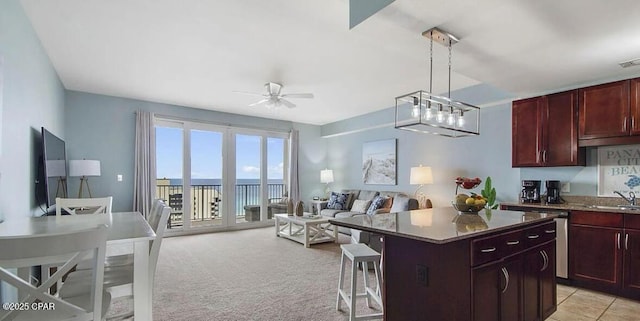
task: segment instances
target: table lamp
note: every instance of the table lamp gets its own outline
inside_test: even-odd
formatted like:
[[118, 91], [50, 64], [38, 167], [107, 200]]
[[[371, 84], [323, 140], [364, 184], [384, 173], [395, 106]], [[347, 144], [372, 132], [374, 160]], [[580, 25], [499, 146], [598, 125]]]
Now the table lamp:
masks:
[[420, 208], [426, 208], [426, 203], [427, 198], [420, 190], [424, 185], [433, 183], [433, 177], [431, 167], [425, 166], [420, 165], [419, 167], [412, 167], [410, 171], [410, 185], [419, 185], [414, 194], [415, 197], [418, 201]]
[[90, 198], [92, 197], [88, 181], [89, 176], [101, 176], [100, 164], [100, 160], [70, 160], [69, 165], [69, 175], [73, 177], [81, 177], [80, 185], [78, 194], [78, 198], [82, 198], [82, 193], [83, 185], [87, 184], [86, 185]]
[[325, 194], [327, 197], [329, 193], [329, 184], [333, 182], [333, 180], [334, 182], [333, 171], [329, 169], [324, 169], [326, 170], [321, 170], [320, 177], [321, 183], [326, 183]]

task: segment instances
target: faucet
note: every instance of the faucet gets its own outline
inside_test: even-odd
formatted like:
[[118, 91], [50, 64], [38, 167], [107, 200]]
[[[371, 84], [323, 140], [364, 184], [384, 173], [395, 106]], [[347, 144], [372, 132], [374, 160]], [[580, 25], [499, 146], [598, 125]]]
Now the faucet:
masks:
[[626, 197], [618, 191], [614, 191], [615, 194], [617, 194], [621, 197], [631, 205], [636, 205], [636, 196], [634, 192], [633, 191], [629, 192], [629, 197]]

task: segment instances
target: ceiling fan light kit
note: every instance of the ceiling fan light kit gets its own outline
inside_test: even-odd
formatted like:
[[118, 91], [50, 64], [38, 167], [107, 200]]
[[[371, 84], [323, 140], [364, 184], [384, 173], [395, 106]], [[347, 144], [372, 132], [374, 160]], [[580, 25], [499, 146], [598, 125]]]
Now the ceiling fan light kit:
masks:
[[[480, 108], [473, 105], [451, 99], [451, 46], [459, 41], [455, 36], [436, 28], [432, 28], [422, 33], [423, 36], [430, 39], [430, 59], [429, 90], [420, 90], [399, 96], [395, 98], [395, 128], [423, 133], [439, 135], [450, 137], [461, 137], [475, 135], [479, 135], [480, 118], [479, 114]], [[434, 41], [448, 47], [449, 56], [448, 97], [445, 97], [432, 94], [433, 62], [433, 45]]]
[[292, 108], [296, 107], [296, 105], [284, 98], [314, 98], [314, 95], [310, 93], [298, 93], [282, 94], [283, 85], [278, 83], [273, 82], [269, 82], [264, 85], [266, 92], [262, 94], [249, 92], [235, 91], [234, 92], [247, 95], [257, 96], [261, 96], [264, 98], [248, 106], [255, 106], [264, 104], [268, 109], [277, 108], [283, 105], [288, 108]]

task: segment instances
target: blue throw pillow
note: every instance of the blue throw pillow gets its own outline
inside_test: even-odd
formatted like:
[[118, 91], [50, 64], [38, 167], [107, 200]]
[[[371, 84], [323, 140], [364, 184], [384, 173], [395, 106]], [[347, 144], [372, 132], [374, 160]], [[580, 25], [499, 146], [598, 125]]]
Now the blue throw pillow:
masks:
[[366, 212], [367, 215], [373, 215], [375, 211], [382, 207], [386, 200], [386, 198], [382, 196], [376, 196], [371, 202], [370, 206], [369, 207]]
[[347, 201], [349, 197], [350, 193], [340, 193], [332, 192], [327, 205], [327, 208], [332, 209], [339, 210], [343, 210], [347, 208]]

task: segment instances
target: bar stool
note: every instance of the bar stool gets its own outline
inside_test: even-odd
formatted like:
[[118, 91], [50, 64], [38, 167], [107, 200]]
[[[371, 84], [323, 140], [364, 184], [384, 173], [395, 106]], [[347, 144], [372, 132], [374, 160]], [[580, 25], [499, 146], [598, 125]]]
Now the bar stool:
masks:
[[[383, 306], [380, 294], [381, 292], [381, 278], [380, 265], [381, 255], [364, 244], [357, 244], [344, 244], [340, 246], [342, 250], [340, 275], [339, 279], [336, 309], [340, 310], [341, 301], [344, 300], [350, 311], [349, 321], [358, 320], [381, 319], [383, 316], [383, 312], [364, 315], [356, 316], [356, 298], [364, 296], [368, 307], [371, 307], [371, 299], [377, 302], [382, 309]], [[345, 271], [346, 265], [345, 258], [352, 261], [351, 278], [351, 290], [349, 295], [343, 289]], [[368, 280], [368, 262], [373, 263], [376, 277], [376, 289], [370, 288]], [[363, 278], [364, 284], [364, 292], [357, 294], [356, 285], [358, 267], [362, 265]]]

